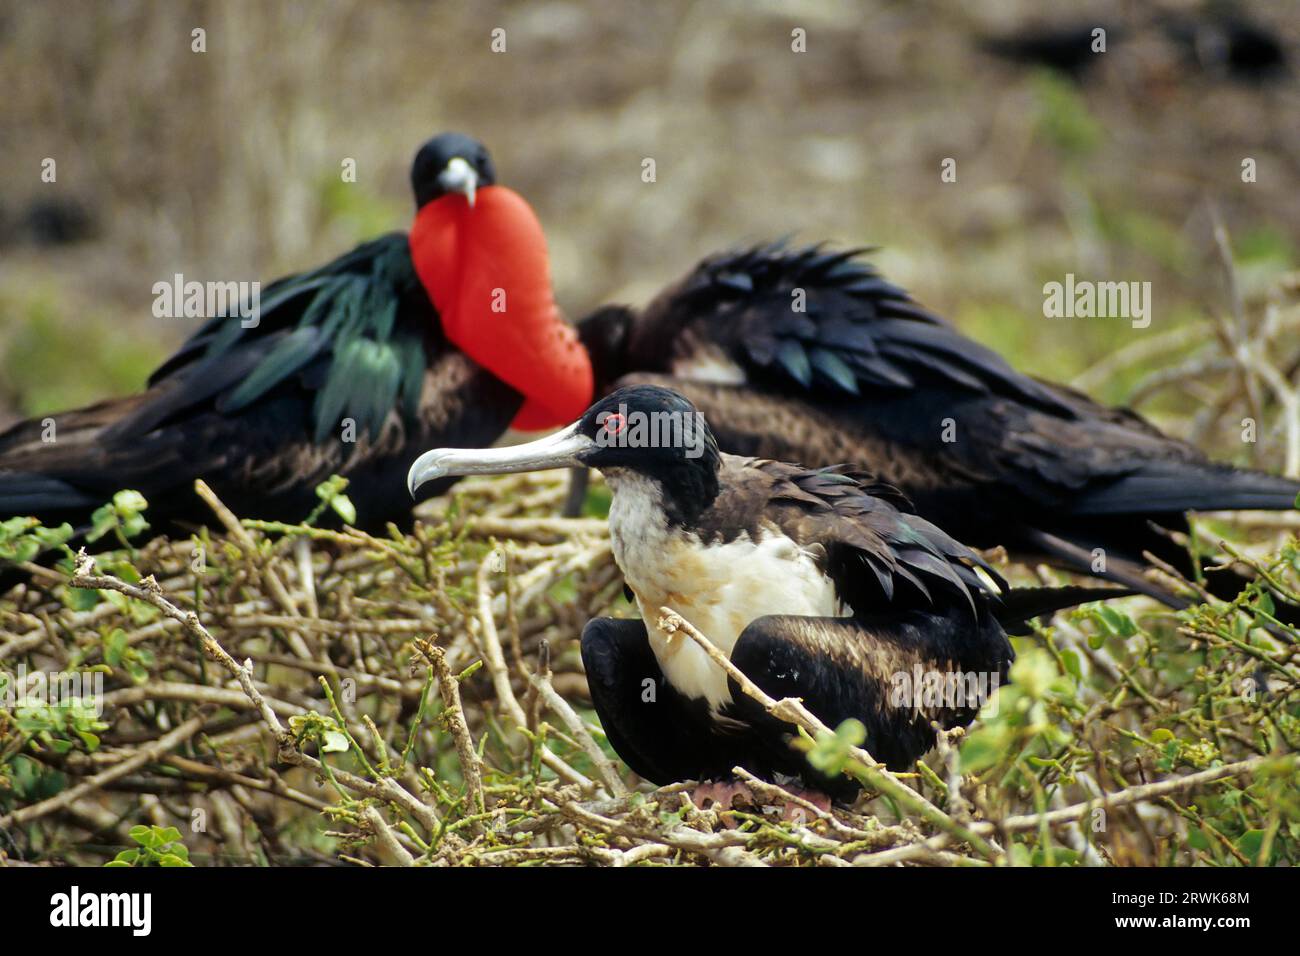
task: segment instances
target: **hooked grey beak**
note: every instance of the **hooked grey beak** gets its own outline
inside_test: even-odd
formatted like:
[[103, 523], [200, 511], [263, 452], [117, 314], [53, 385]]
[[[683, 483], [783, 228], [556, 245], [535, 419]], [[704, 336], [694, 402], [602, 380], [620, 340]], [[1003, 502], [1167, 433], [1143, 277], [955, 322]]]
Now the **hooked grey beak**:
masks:
[[412, 497], [422, 484], [442, 477], [484, 474], [504, 474], [583, 465], [582, 456], [597, 447], [596, 442], [577, 431], [577, 422], [558, 432], [532, 442], [501, 448], [479, 449], [435, 449], [422, 454], [409, 469], [407, 484]]
[[474, 207], [476, 191], [478, 183], [478, 174], [471, 164], [461, 157], [454, 157], [447, 164], [438, 177], [439, 186], [447, 193], [457, 192], [465, 196], [470, 207]]

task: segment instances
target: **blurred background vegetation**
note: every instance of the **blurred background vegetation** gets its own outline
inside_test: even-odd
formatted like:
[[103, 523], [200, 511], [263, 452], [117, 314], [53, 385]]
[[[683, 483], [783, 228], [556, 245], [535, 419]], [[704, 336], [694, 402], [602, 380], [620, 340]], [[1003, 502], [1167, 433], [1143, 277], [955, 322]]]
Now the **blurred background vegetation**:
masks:
[[[190, 330], [190, 322], [153, 318], [151, 284], [169, 278], [264, 280], [317, 264], [382, 231], [406, 227], [413, 207], [405, 177], [415, 148], [434, 131], [464, 129], [493, 149], [501, 179], [532, 201], [549, 233], [558, 298], [573, 318], [608, 300], [642, 301], [708, 252], [779, 235], [878, 246], [881, 267], [928, 305], [1037, 375], [1081, 381], [1104, 400], [1125, 401], [1150, 369], [1139, 363], [1102, 376], [1084, 374], [1117, 350], [1232, 308], [1210, 223], [1218, 214], [1231, 238], [1244, 298], [1269, 295], [1295, 266], [1300, 204], [1300, 90], [1287, 63], [1243, 71], [1229, 30], [1244, 21], [1288, 54], [1300, 33], [1294, 4], [1093, 3], [1082, 13], [1026, 0], [887, 2], [527, 2], [425, 3], [406, 0], [77, 1], [0, 6], [0, 131], [6, 174], [0, 184], [0, 423], [131, 391]], [[1152, 281], [1155, 316], [1149, 329], [1135, 330], [1122, 320], [1045, 320], [1041, 286], [1070, 272], [1083, 279]], [[991, 53], [993, 46], [1094, 25], [1107, 28], [1108, 52], [1066, 71]], [[1142, 407], [1176, 431], [1186, 398], [1164, 390]], [[57, 183], [40, 181], [43, 158], [57, 160]], [[940, 163], [957, 160], [957, 182], [940, 183]], [[341, 161], [357, 160], [357, 183], [341, 182]], [[1256, 160], [1257, 182], [1242, 183], [1242, 158]], [[656, 159], [657, 182], [641, 181], [644, 157]], [[206, 53], [192, 52], [192, 29], [206, 30]], [[793, 29], [806, 30], [806, 53], [791, 51]], [[505, 30], [506, 52], [491, 52], [493, 29]]]

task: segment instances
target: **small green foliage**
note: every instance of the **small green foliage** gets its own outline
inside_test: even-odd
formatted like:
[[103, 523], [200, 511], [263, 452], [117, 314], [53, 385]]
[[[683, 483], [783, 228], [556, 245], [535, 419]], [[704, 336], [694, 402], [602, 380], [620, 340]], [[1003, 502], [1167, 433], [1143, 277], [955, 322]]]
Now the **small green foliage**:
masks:
[[1099, 603], [1086, 606], [1085, 613], [1098, 624], [1100, 633], [1092, 645], [1094, 650], [1101, 647], [1105, 637], [1130, 638], [1139, 631], [1132, 618], [1112, 605]]
[[174, 827], [161, 827], [154, 825], [138, 825], [130, 828], [129, 835], [140, 847], [123, 850], [112, 860], [103, 865], [107, 867], [153, 866], [166, 867], [190, 867], [189, 851], [181, 841], [181, 833]]
[[115, 534], [123, 547], [129, 547], [129, 541], [147, 529], [149, 525], [142, 513], [149, 507], [146, 499], [136, 490], [123, 490], [116, 493], [111, 502], [95, 510], [91, 520], [91, 529], [86, 535], [87, 542], [95, 542], [110, 533]]
[[995, 767], [1007, 767], [1016, 773], [1024, 770], [1019, 761], [1036, 755], [1042, 757], [1069, 738], [1051, 716], [1051, 704], [1067, 699], [1073, 695], [1073, 683], [1059, 668], [1054, 656], [1039, 648], [1032, 648], [1020, 654], [1011, 669], [1009, 685], [1001, 687], [981, 711], [981, 723], [965, 738], [960, 749], [962, 773], [978, 774]]
[[1238, 263], [1250, 263], [1262, 260], [1273, 260], [1282, 265], [1289, 265], [1297, 260], [1297, 250], [1285, 233], [1274, 226], [1266, 223], [1257, 227], [1243, 232], [1233, 237], [1233, 245], [1234, 257]]
[[100, 602], [101, 592], [91, 589], [65, 587], [61, 589], [60, 595], [62, 601], [66, 607], [73, 611], [82, 612], [91, 610]]
[[367, 240], [391, 228], [393, 223], [402, 217], [404, 209], [388, 197], [354, 182], [346, 182], [334, 172], [321, 178], [318, 185], [318, 198], [328, 224], [341, 226], [348, 242], [353, 244]]
[[856, 747], [861, 747], [866, 739], [866, 728], [859, 720], [851, 718], [844, 721], [836, 727], [833, 734], [820, 733], [807, 754], [808, 761], [818, 771], [829, 776], [838, 776], [851, 758], [851, 750]]
[[65, 789], [68, 782], [66, 774], [59, 770], [50, 768], [33, 757], [19, 752], [7, 763], [0, 763], [0, 806], [8, 810], [16, 803], [20, 805], [39, 802], [54, 796]]
[[1119, 247], [1131, 250], [1133, 255], [1142, 257], [1171, 270], [1181, 270], [1193, 259], [1186, 236], [1180, 228], [1142, 210], [1125, 205], [1115, 208], [1106, 207], [1095, 210], [1098, 230]]
[[331, 716], [314, 712], [302, 715], [296, 715], [289, 718], [289, 728], [297, 740], [315, 740], [323, 753], [341, 753], [349, 750], [349, 741], [340, 724]]
[[73, 535], [73, 528], [66, 522], [55, 528], [44, 527], [35, 517], [14, 517], [0, 523], [0, 561], [30, 561], [44, 551], [64, 545]]
[[349, 486], [349, 479], [334, 474], [327, 480], [316, 486], [315, 494], [322, 501], [310, 514], [304, 523], [312, 526], [327, 508], [332, 511], [347, 524], [355, 524], [357, 517], [355, 506], [343, 492]]
[[[155, 664], [155, 656], [148, 648], [129, 643], [127, 633], [121, 628], [113, 628], [103, 639], [103, 658], [108, 667], [124, 669], [135, 684], [144, 684]], [[138, 606], [140, 602], [131, 602], [134, 606]], [[112, 595], [121, 596], [115, 592], [108, 592]]]
[[[12, 713], [13, 724], [20, 736], [19, 747], [36, 753], [47, 749], [58, 755], [66, 754], [75, 749], [79, 743], [86, 750], [92, 752], [99, 748], [100, 742], [99, 734], [110, 726], [97, 713], [93, 701], [83, 698], [58, 701], [52, 704], [35, 694], [18, 698]], [[13, 683], [13, 677], [0, 671], [0, 694], [4, 694]]]

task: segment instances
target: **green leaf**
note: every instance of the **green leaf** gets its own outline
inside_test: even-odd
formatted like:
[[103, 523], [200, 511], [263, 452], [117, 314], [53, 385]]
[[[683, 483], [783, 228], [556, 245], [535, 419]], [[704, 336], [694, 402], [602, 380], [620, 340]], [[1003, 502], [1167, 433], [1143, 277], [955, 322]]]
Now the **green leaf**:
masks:
[[323, 753], [343, 752], [348, 751], [349, 745], [346, 737], [341, 731], [328, 731], [322, 734], [322, 742], [321, 749]]
[[120, 628], [116, 628], [103, 639], [103, 652], [105, 662], [112, 667], [120, 666], [127, 649], [128, 641], [126, 632]]
[[1266, 591], [1261, 591], [1255, 599], [1255, 606], [1264, 613], [1270, 616], [1275, 616], [1275, 604], [1270, 594]]
[[91, 529], [86, 535], [86, 541], [91, 542], [96, 541], [112, 530], [116, 525], [116, 516], [110, 503], [96, 509], [91, 516]]
[[1235, 846], [1242, 854], [1253, 862], [1257, 861], [1263, 842], [1265, 832], [1261, 829], [1251, 829], [1242, 834], [1235, 842]]
[[327, 503], [347, 488], [349, 483], [347, 478], [334, 474], [328, 479], [318, 484], [315, 489], [315, 494], [323, 501]]
[[346, 495], [338, 494], [331, 499], [329, 503], [331, 508], [346, 524], [353, 525], [356, 523], [357, 517], [355, 506]]
[[138, 661], [133, 660], [126, 663], [125, 669], [135, 684], [143, 684], [149, 677], [149, 670]]
[[1115, 636], [1126, 638], [1135, 635], [1137, 631], [1137, 627], [1130, 617], [1109, 605], [1100, 605], [1097, 610], [1097, 616]]
[[1031, 698], [1038, 699], [1045, 695], [1059, 675], [1056, 662], [1048, 652], [1039, 648], [1031, 648], [1020, 655], [1011, 667], [1010, 676], [1011, 682]]
[[1078, 681], [1082, 681], [1082, 671], [1078, 653], [1071, 649], [1067, 649], [1061, 652], [1061, 658], [1068, 673]]
[[100, 601], [101, 597], [100, 592], [94, 589], [66, 588], [63, 594], [63, 603], [73, 611], [82, 612], [92, 610]]
[[851, 758], [851, 749], [862, 745], [866, 739], [866, 728], [860, 721], [850, 718], [839, 724], [833, 734], [819, 733], [815, 743], [806, 756], [808, 761], [814, 768], [827, 775], [834, 776], [842, 772], [845, 765]]
[[34, 537], [23, 537], [12, 543], [0, 546], [0, 557], [11, 561], [20, 562], [29, 561], [40, 553], [40, 544]]
[[104, 570], [130, 584], [137, 584], [142, 580], [142, 576], [138, 570], [127, 561], [116, 561], [105, 565]]
[[43, 548], [55, 547], [65, 543], [70, 540], [74, 532], [70, 523], [64, 522], [56, 528], [37, 527], [32, 530], [32, 534], [41, 544]]
[[135, 513], [147, 509], [148, 503], [144, 496], [138, 491], [130, 489], [124, 489], [115, 493], [112, 500], [113, 507], [119, 514], [124, 515]]
[[980, 772], [996, 765], [1006, 751], [1008, 734], [1001, 725], [991, 725], [978, 729], [970, 734], [962, 741], [959, 752], [961, 770], [963, 774]]
[[148, 507], [147, 501], [140, 492], [128, 488], [116, 493], [110, 503], [100, 507], [93, 512], [91, 520], [92, 527], [85, 537], [87, 541], [94, 542], [116, 529], [120, 530], [127, 539], [133, 537], [149, 527], [141, 513]]

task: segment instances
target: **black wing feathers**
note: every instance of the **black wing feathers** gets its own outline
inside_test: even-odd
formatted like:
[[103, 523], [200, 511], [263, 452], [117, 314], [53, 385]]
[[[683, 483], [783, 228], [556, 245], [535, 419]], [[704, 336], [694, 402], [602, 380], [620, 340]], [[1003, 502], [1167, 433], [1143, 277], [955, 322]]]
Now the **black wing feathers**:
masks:
[[[315, 393], [312, 408], [312, 439], [320, 443], [346, 418], [354, 419], [358, 433], [377, 436], [391, 408], [400, 400], [405, 414], [414, 414], [425, 364], [427, 334], [437, 330], [436, 315], [420, 289], [404, 233], [393, 233], [364, 244], [320, 269], [278, 280], [265, 292], [257, 324], [246, 328], [237, 315], [212, 317], [149, 381], [152, 387], [176, 384], [114, 427], [117, 436], [139, 435], [159, 426], [188, 409], [211, 402], [221, 414], [239, 413], [283, 385], [299, 385]], [[409, 321], [396, 322], [400, 310]]]
[[[776, 242], [705, 259], [688, 278], [645, 310], [643, 336], [634, 335], [633, 349], [651, 344], [646, 340], [691, 326], [698, 334], [659, 342], [701, 340], [720, 344], [734, 361], [759, 376], [767, 375], [815, 394], [857, 396], [863, 388], [907, 389], [934, 378], [979, 394], [1008, 395], [1063, 414], [1069, 411], [1049, 389], [1015, 371], [995, 353], [967, 339], [940, 318], [923, 309], [900, 288], [883, 279], [861, 256], [865, 249], [830, 251], [821, 245], [798, 247]], [[653, 368], [638, 359], [635, 369]]]
[[986, 596], [1005, 584], [977, 554], [913, 512], [901, 492], [866, 475], [840, 466], [815, 471], [780, 462], [753, 460], [738, 466], [756, 468], [771, 483], [765, 509], [767, 517], [803, 546], [818, 545], [825, 553], [826, 568], [843, 600], [858, 614], [881, 610], [883, 604], [898, 609], [960, 605], [976, 616]]
[[[402, 497], [392, 495], [407, 464], [403, 445], [443, 437], [444, 443], [487, 444], [500, 435], [513, 412], [513, 393], [444, 345], [436, 315], [414, 271], [405, 234], [393, 233], [362, 245], [319, 269], [278, 280], [265, 290], [256, 322], [245, 322], [236, 311], [209, 319], [152, 377], [145, 393], [55, 416], [59, 442], [43, 443], [38, 422], [21, 423], [0, 435], [0, 514], [30, 514], [77, 523], [80, 510], [101, 504], [120, 488], [137, 488], [150, 500], [150, 516], [160, 528], [166, 516], [189, 521], [193, 477], [205, 477], [233, 507], [281, 508], [288, 517], [313, 500], [312, 486], [332, 472], [382, 481], [366, 514], [379, 520], [404, 511]], [[421, 402], [427, 381], [447, 393]], [[356, 488], [359, 502], [369, 489]]]

